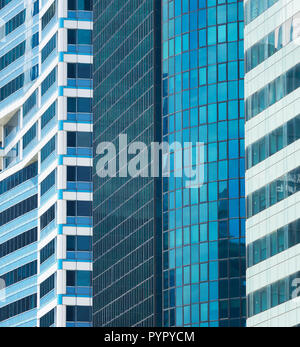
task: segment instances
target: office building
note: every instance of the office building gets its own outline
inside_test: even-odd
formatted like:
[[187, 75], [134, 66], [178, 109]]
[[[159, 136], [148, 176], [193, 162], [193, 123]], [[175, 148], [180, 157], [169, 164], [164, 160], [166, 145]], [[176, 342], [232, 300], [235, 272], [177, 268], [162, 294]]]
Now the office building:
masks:
[[[177, 0], [171, 1], [129, 0], [125, 1], [99, 0], [94, 2], [94, 195], [93, 211], [94, 215], [94, 270], [93, 279], [94, 297], [93, 324], [99, 326], [244, 326], [246, 317], [245, 282], [245, 266], [244, 119], [244, 96], [243, 1], [231, 0]], [[203, 143], [204, 147], [203, 169], [204, 180], [199, 188], [186, 188], [185, 178], [176, 178], [171, 166], [171, 177], [126, 177], [121, 166], [116, 177], [100, 177], [97, 166], [105, 151], [96, 151], [100, 143], [109, 142], [118, 147], [120, 134], [128, 134], [128, 144], [139, 140], [148, 146], [153, 142]], [[118, 161], [122, 153], [113, 156]]]
[[199, 142], [204, 144], [204, 158], [201, 162], [204, 167], [204, 183], [198, 188], [186, 189], [184, 180], [170, 178], [163, 190], [164, 290], [164, 325], [212, 327], [244, 326], [246, 317], [245, 292], [245, 227], [244, 158], [244, 99], [243, 8], [243, 1], [222, 1], [218, 0], [180, 1], [163, 1], [163, 50], [162, 54], [163, 66], [163, 141], [175, 142]]
[[92, 302], [91, 272], [92, 268], [92, 81], [92, 0], [0, 0], [0, 7], [0, 164], [0, 278], [1, 282], [0, 325], [4, 327], [91, 326]]
[[295, 0], [288, 2], [283, 0], [259, 1], [248, 0], [245, 4], [246, 21], [245, 34], [245, 73], [246, 127], [246, 183], [247, 205], [246, 240], [247, 248], [247, 283], [248, 313], [247, 326], [280, 327], [291, 327], [300, 325], [299, 285], [300, 281], [300, 247], [299, 194], [300, 163], [299, 159], [300, 141], [300, 118], [299, 114], [300, 86], [300, 48], [299, 44], [300, 2]]
[[[162, 313], [161, 302], [161, 281], [162, 275], [161, 262], [161, 183], [159, 179], [147, 177], [133, 178], [122, 174], [115, 177], [101, 178], [94, 173], [94, 196], [93, 200], [94, 216], [94, 237], [93, 241], [94, 261], [93, 285], [94, 295], [93, 322], [95, 326], [160, 326]], [[118, 146], [119, 134], [127, 134], [129, 144], [134, 141], [140, 141], [148, 145], [156, 139], [160, 140], [161, 107], [160, 88], [160, 27], [154, 23], [160, 23], [160, 1], [107, 1], [99, 0], [94, 3], [94, 151], [101, 142], [111, 142]], [[96, 154], [94, 162], [95, 168], [101, 156]]]

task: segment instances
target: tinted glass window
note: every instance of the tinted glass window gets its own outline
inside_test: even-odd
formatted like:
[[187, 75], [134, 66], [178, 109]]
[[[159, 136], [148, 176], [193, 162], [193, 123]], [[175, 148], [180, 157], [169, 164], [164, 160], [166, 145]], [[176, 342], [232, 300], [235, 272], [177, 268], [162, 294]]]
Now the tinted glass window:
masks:
[[67, 169], [67, 181], [76, 181], [76, 167], [74, 166], [68, 166]]
[[91, 167], [84, 167], [80, 166], [82, 167], [77, 167], [77, 181], [91, 181], [92, 169]]

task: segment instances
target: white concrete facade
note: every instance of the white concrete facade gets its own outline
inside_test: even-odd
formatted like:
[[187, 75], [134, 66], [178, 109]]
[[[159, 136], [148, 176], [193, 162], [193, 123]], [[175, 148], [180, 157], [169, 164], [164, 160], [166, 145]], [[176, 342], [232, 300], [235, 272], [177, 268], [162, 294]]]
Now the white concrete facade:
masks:
[[[300, 244], [289, 246], [289, 240], [285, 240], [286, 244], [284, 250], [272, 256], [268, 255], [255, 264], [247, 267], [248, 327], [263, 327], [296, 326], [300, 324], [300, 299], [291, 297], [291, 289], [287, 288], [288, 298], [285, 302], [276, 305], [268, 302], [268, 307], [261, 303], [261, 309], [257, 308], [257, 314], [251, 314], [249, 295], [266, 287], [266, 293], [271, 293], [271, 285], [288, 277], [300, 271]], [[267, 240], [270, 235], [279, 229], [287, 226], [300, 218], [300, 193], [295, 191], [293, 194], [253, 215], [248, 216], [246, 224], [246, 243], [249, 254], [249, 247], [259, 240]], [[266, 187], [279, 178], [300, 166], [300, 141], [299, 139], [288, 145], [285, 143], [280, 150], [248, 169], [246, 173], [246, 193], [247, 197], [262, 188]], [[245, 141], [246, 149], [279, 127], [284, 127], [286, 123], [300, 114], [300, 89], [298, 88], [246, 122]], [[300, 63], [300, 47], [294, 39], [271, 56], [255, 67], [245, 75], [245, 99], [246, 99], [295, 66]], [[245, 27], [245, 52], [254, 45], [296, 15], [300, 10], [300, 2], [296, 0], [279, 0]]]
[[[23, 86], [0, 101], [0, 140], [2, 144], [0, 152], [0, 184], [31, 164], [37, 164], [37, 173], [32, 178], [32, 185], [26, 190], [28, 179], [19, 185], [0, 193], [0, 213], [9, 209], [33, 194], [37, 196], [37, 206], [28, 213], [23, 213], [18, 218], [8, 219], [8, 223], [0, 223], [0, 246], [6, 247], [7, 243], [31, 228], [37, 231], [37, 239], [0, 256], [0, 278], [30, 262], [36, 266], [31, 275], [15, 279], [13, 283], [7, 283], [5, 300], [0, 303], [0, 326], [91, 326], [92, 289], [90, 284], [83, 283], [82, 278], [91, 278], [92, 264], [92, 249], [78, 244], [82, 242], [91, 242], [92, 232], [92, 217], [91, 213], [92, 187], [91, 179], [78, 179], [78, 168], [88, 168], [91, 174], [92, 162], [92, 144], [77, 145], [79, 136], [84, 137], [84, 132], [92, 138], [92, 111], [68, 110], [68, 98], [78, 101], [79, 97], [91, 103], [93, 92], [91, 76], [80, 77], [78, 63], [91, 69], [93, 60], [92, 55], [92, 42], [87, 42], [86, 37], [91, 36], [92, 28], [92, 10], [79, 8], [78, 1], [73, 2], [75, 8], [69, 9], [67, 0], [50, 0], [28, 1], [12, 0], [0, 8], [0, 23], [6, 27], [9, 20], [25, 9], [26, 13], [26, 20], [0, 41], [0, 59], [21, 41], [25, 41], [25, 53], [0, 70], [0, 88], [6, 86], [12, 78], [20, 72], [31, 71], [31, 81], [25, 76]], [[24, 106], [34, 92], [36, 96], [35, 105], [24, 115]], [[18, 301], [23, 303], [26, 297], [30, 298], [30, 305], [25, 304], [19, 311], [13, 313], [13, 304]], [[54, 207], [55, 211], [53, 218], [41, 225], [42, 217]], [[55, 112], [47, 122], [45, 112], [49, 110], [52, 104], [56, 103]], [[46, 89], [45, 82], [55, 68], [56, 77]], [[54, 171], [54, 184], [42, 189], [46, 185], [45, 180]], [[75, 63], [76, 76], [70, 76], [68, 63]], [[15, 114], [17, 121], [12, 131], [7, 126]], [[38, 33], [38, 44], [33, 48], [31, 42], [34, 33]], [[54, 251], [47, 256], [45, 249], [54, 241]], [[46, 281], [54, 274], [54, 285], [47, 289]], [[45, 146], [54, 138], [54, 146], [48, 154]], [[33, 65], [38, 66], [37, 76], [32, 78], [32, 70]], [[75, 178], [68, 179], [68, 169], [75, 171]], [[34, 128], [32, 138], [26, 139], [28, 145], [24, 145], [25, 136], [30, 136], [29, 131]], [[56, 45], [52, 49], [49, 43], [56, 34]], [[75, 145], [70, 146], [67, 139], [72, 136], [75, 140]], [[72, 241], [76, 245], [74, 249], [66, 244]], [[75, 213], [70, 212], [70, 205], [74, 206]], [[81, 43], [78, 31], [85, 39]], [[41, 296], [41, 284], [45, 294]], [[48, 11], [54, 7], [54, 13]], [[67, 275], [75, 279], [68, 280]], [[76, 39], [71, 40], [71, 33]], [[10, 313], [3, 313], [7, 308]], [[15, 153], [11, 160], [11, 153]], [[41, 253], [45, 259], [41, 260]]]

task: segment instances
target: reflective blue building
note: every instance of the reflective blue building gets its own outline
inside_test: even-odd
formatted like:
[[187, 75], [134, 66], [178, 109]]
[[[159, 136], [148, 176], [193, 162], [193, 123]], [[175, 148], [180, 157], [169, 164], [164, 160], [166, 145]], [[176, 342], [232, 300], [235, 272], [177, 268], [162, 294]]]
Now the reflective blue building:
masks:
[[[134, 326], [245, 326], [245, 271], [244, 104], [243, 0], [197, 0], [129, 1], [101, 0], [94, 3], [94, 150], [100, 142], [110, 141], [116, 144], [119, 133], [128, 133], [129, 141], [137, 140], [149, 144], [154, 141], [179, 142], [203, 143], [204, 147], [201, 170], [204, 174], [204, 182], [200, 187], [187, 189], [184, 178], [173, 177], [174, 173], [160, 181], [147, 178], [101, 178], [94, 171], [94, 275], [94, 326]], [[94, 168], [100, 156], [94, 153]], [[195, 169], [196, 162], [189, 169]], [[171, 164], [174, 156], [171, 152]]]
[[163, 277], [163, 317], [165, 326], [243, 326], [245, 322], [245, 232], [244, 151], [244, 95], [243, 78], [244, 74], [243, 45], [243, 1], [231, 0], [164, 0], [162, 12], [163, 106], [163, 140], [170, 142], [199, 142], [204, 144], [204, 183], [200, 188], [186, 189], [184, 180], [176, 177], [164, 180], [163, 191], [163, 258], [164, 262]]

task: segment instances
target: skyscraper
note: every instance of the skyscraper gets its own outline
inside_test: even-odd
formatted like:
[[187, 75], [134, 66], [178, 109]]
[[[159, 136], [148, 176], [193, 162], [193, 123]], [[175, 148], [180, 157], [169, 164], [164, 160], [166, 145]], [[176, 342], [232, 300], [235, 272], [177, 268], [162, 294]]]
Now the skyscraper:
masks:
[[[93, 277], [94, 299], [93, 321], [96, 326], [245, 326], [245, 240], [244, 157], [244, 100], [243, 2], [234, 0], [190, 0], [158, 1], [152, 0], [136, 1], [99, 0], [94, 3], [94, 197], [94, 272]], [[147, 144], [156, 141], [202, 144], [204, 148], [203, 168], [204, 181], [200, 188], [186, 188], [184, 178], [174, 177], [174, 169], [169, 177], [160, 178], [140, 177], [126, 177], [121, 166], [116, 177], [98, 177], [97, 166], [105, 151], [97, 150], [102, 142], [120, 145], [120, 134], [127, 135], [129, 144], [136, 140]], [[121, 153], [114, 156], [120, 160]]]
[[[116, 177], [101, 178], [94, 172], [94, 189], [93, 211], [94, 219], [94, 239], [93, 243], [94, 259], [93, 287], [94, 291], [93, 322], [95, 326], [148, 326], [161, 325], [162, 310], [161, 305], [161, 184], [159, 179], [146, 177], [140, 178], [127, 177], [127, 172], [122, 172]], [[152, 141], [160, 140], [161, 109], [160, 48], [160, 1], [138, 0], [129, 1], [105, 0], [94, 1], [94, 151], [102, 142], [111, 142], [118, 146], [120, 134], [127, 135], [128, 145], [134, 141], [141, 141], [149, 146]], [[101, 155], [95, 153], [94, 160], [95, 169]]]
[[[204, 176], [203, 184], [198, 188], [186, 188], [184, 179], [170, 177], [169, 181], [164, 179], [163, 196], [164, 283], [164, 326], [244, 326], [246, 317], [245, 304], [245, 217], [244, 180], [244, 100], [243, 1], [229, 0], [170, 1], [164, 0], [163, 5], [162, 23], [163, 99], [163, 140], [170, 142], [199, 142], [204, 145], [204, 157], [202, 161]], [[193, 168], [197, 164], [192, 162]]]
[[247, 326], [254, 326], [296, 326], [300, 324], [299, 286], [300, 280], [300, 255], [299, 184], [300, 180], [299, 155], [300, 121], [299, 111], [300, 81], [300, 49], [299, 45], [300, 5], [299, 1], [286, 2], [281, 0], [259, 1], [248, 0], [245, 5], [246, 20], [245, 37], [246, 66], [245, 87], [246, 109], [246, 143], [247, 163], [246, 182], [247, 204], [247, 220], [246, 233], [248, 253], [247, 281], [248, 313]]
[[91, 284], [92, 257], [91, 248], [92, 224], [92, 79], [92, 0], [50, 0], [46, 1], [14, 0], [0, 0], [0, 132], [1, 136], [0, 173], [0, 326], [90, 326], [92, 297]]

